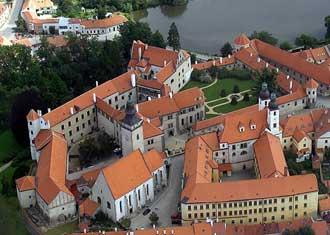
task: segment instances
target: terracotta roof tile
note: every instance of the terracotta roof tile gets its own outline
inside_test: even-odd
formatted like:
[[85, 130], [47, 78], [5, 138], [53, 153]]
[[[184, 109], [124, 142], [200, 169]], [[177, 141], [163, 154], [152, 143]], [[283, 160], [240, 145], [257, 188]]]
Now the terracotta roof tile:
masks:
[[234, 39], [234, 43], [237, 45], [241, 45], [242, 46], [247, 45], [251, 42], [250, 41], [246, 34], [243, 33], [241, 34], [237, 37]]
[[28, 121], [33, 121], [38, 119], [39, 118], [37, 112], [35, 110], [31, 109], [26, 117]]
[[82, 216], [87, 215], [85, 216], [93, 217], [95, 214], [97, 210], [100, 206], [101, 205], [94, 201], [93, 201], [88, 198], [82, 202], [79, 206], [79, 215]]
[[148, 121], [144, 121], [143, 124], [143, 135], [144, 139], [146, 139], [160, 135], [164, 134], [163, 133], [163, 131], [159, 128], [151, 123], [151, 122], [149, 123]]
[[148, 151], [143, 154], [143, 157], [148, 167], [150, 172], [154, 172], [155, 171], [164, 165], [164, 160], [161, 154], [161, 153], [154, 149], [153, 149], [149, 151]]
[[112, 16], [107, 18], [96, 20], [82, 20], [81, 23], [86, 29], [105, 28], [106, 28], [122, 24], [128, 21], [126, 17], [121, 15], [113, 14]]
[[35, 188], [35, 177], [33, 176], [25, 176], [23, 177], [22, 177], [18, 179], [16, 179], [16, 185], [19, 191], [21, 191], [34, 190]]

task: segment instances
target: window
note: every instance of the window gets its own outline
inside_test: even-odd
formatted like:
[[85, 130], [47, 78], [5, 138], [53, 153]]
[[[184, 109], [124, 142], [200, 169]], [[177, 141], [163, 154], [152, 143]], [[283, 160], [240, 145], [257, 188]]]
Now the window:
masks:
[[100, 205], [101, 203], [101, 198], [99, 197], [97, 197], [97, 201]]
[[138, 200], [140, 201], [141, 200], [140, 189], [138, 191]]
[[110, 209], [111, 209], [111, 205], [109, 201], [107, 201], [107, 208]]
[[61, 125], [61, 129], [64, 130], [64, 125]]
[[191, 211], [191, 206], [189, 204], [188, 209], [188, 211]]
[[122, 201], [120, 201], [119, 205], [120, 209], [120, 213], [122, 213]]
[[139, 134], [137, 134], [136, 139], [139, 140]]

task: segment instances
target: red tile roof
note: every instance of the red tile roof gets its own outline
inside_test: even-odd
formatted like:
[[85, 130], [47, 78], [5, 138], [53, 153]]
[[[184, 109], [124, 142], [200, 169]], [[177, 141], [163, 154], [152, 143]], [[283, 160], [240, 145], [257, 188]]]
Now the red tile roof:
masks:
[[81, 21], [81, 25], [82, 25], [87, 29], [88, 29], [107, 28], [119, 25], [124, 23], [128, 21], [126, 17], [122, 15], [113, 14], [112, 16], [107, 18], [96, 20], [83, 20]]
[[25, 176], [23, 177], [22, 177], [18, 179], [16, 179], [16, 185], [18, 189], [18, 190], [22, 192], [23, 191], [34, 190], [35, 188], [35, 177], [33, 176]]
[[86, 216], [93, 217], [95, 214], [98, 208], [100, 208], [100, 204], [96, 203], [98, 202], [93, 201], [88, 198], [82, 202], [79, 206], [79, 215], [82, 216]]
[[241, 45], [242, 46], [247, 45], [251, 42], [250, 41], [246, 34], [243, 33], [241, 34], [237, 37], [234, 39], [234, 43], [237, 45]]

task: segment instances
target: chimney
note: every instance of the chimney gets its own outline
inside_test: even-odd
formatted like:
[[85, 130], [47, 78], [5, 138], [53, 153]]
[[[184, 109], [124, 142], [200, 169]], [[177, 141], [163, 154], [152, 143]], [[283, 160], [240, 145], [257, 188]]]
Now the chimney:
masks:
[[148, 44], [145, 44], [145, 50], [149, 49], [148, 48]]
[[[150, 123], [150, 119], [148, 118], [147, 117], [147, 122]], [[154, 224], [153, 226], [155, 226]]]
[[284, 176], [288, 176], [289, 174], [287, 165], [285, 168], [284, 166]]
[[119, 231], [118, 230], [116, 226], [115, 228], [115, 232]]
[[96, 87], [99, 85], [98, 81], [95, 81]]
[[287, 81], [290, 77], [288, 74], [286, 77]]
[[215, 66], [215, 60], [213, 60], [212, 63], [213, 66]]
[[87, 232], [86, 228], [84, 228], [83, 233], [86, 234]]
[[276, 68], [276, 72], [278, 73], [279, 72], [279, 68]]
[[48, 113], [51, 112], [51, 109], [49, 108], [47, 109]]
[[47, 124], [49, 128], [50, 126], [50, 121], [48, 119]]
[[42, 114], [41, 110], [37, 110], [37, 113], [40, 118], [42, 115]]
[[93, 102], [96, 103], [96, 95], [97, 94], [93, 93]]
[[135, 73], [132, 73], [131, 76], [131, 83], [132, 87], [136, 87], [136, 77]]
[[166, 235], [166, 230], [163, 230], [163, 234]]
[[169, 96], [172, 100], [173, 96], [172, 92], [169, 92]]
[[151, 97], [149, 95], [147, 98], [148, 101], [151, 101]]
[[72, 115], [74, 114], [74, 110], [72, 106], [70, 109], [71, 116]]
[[161, 98], [161, 94], [158, 94], [157, 97], [160, 98]]
[[228, 58], [231, 58], [231, 54], [230, 55], [229, 53]]
[[102, 235], [105, 235], [105, 231], [102, 231]]
[[223, 58], [221, 56], [220, 58], [220, 64], [224, 63], [223, 62]]
[[138, 112], [139, 112], [138, 104], [137, 103], [135, 107], [137, 113]]
[[164, 62], [164, 68], [167, 64], [167, 61], [165, 59]]
[[266, 68], [268, 68], [269, 64], [267, 62], [266, 64]]
[[172, 228], [171, 233], [173, 235], [174, 235], [174, 230]]
[[138, 61], [140, 61], [142, 56], [142, 50], [140, 46], [138, 49]]
[[292, 90], [292, 80], [290, 80], [289, 87], [290, 90]]
[[196, 59], [195, 64], [197, 64], [198, 63]]
[[[153, 229], [155, 229], [155, 224], [153, 224]], [[147, 118], [147, 120], [149, 123], [150, 119], [149, 118], [149, 122]]]
[[260, 63], [261, 60], [259, 56], [257, 59], [258, 64], [259, 63]]

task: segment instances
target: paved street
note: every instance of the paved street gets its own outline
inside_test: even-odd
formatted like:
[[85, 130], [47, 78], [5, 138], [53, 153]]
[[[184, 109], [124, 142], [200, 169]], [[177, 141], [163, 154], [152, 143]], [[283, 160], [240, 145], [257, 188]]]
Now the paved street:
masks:
[[15, 34], [14, 30], [16, 26], [15, 21], [17, 20], [21, 10], [22, 5], [24, 0], [17, 0], [13, 1], [13, 8], [9, 20], [0, 30], [0, 35], [5, 37], [10, 40], [14, 39], [15, 38]]
[[171, 220], [170, 216], [177, 211], [178, 208], [177, 205], [180, 199], [181, 185], [181, 180], [183, 165], [183, 155], [180, 155], [172, 159], [172, 164], [170, 169], [170, 173], [168, 181], [168, 185], [166, 189], [159, 195], [157, 197], [150, 207], [151, 211], [147, 216], [143, 216], [142, 213], [135, 217], [131, 220], [132, 222], [131, 227], [132, 229], [141, 228], [151, 227], [149, 217], [150, 213], [154, 211], [158, 214], [159, 218], [159, 226], [171, 226]]

